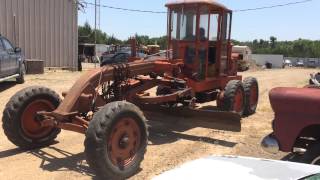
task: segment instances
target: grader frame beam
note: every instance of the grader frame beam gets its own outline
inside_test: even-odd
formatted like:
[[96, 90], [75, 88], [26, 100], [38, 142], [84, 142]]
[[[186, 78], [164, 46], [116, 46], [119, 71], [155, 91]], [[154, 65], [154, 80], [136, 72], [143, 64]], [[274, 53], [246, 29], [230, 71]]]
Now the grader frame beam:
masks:
[[[160, 79], [148, 77], [147, 76], [139, 77], [139, 75], [158, 74], [179, 71], [181, 63], [180, 61], [170, 62], [167, 60], [157, 60], [155, 61], [140, 61], [124, 64], [104, 67], [92, 70], [83, 75], [67, 93], [62, 93], [65, 97], [57, 109], [52, 112], [38, 112], [39, 115], [44, 116], [44, 120], [40, 122], [43, 127], [52, 126], [59, 128], [84, 134], [88, 126], [90, 119], [85, 119], [80, 116], [81, 113], [86, 113], [92, 111], [93, 104], [98, 108], [103, 106], [107, 103], [98, 93], [97, 87], [106, 82], [115, 80], [119, 74], [125, 72], [129, 82], [128, 90], [124, 93], [122, 98], [137, 105], [150, 104], [160, 104], [170, 102], [177, 102], [180, 98], [187, 97], [194, 97], [196, 92], [200, 92], [218, 87], [223, 87], [228, 81], [233, 80], [241, 79], [241, 76], [233, 76], [217, 79], [212, 78], [207, 81], [211, 81], [210, 86], [204, 86], [190, 79], [186, 79], [186, 84], [191, 88], [185, 88], [169, 94], [160, 96], [146, 96], [140, 93], [157, 86], [162, 85], [170, 86], [172, 80], [177, 79], [170, 76]], [[183, 78], [178, 80], [183, 81]]]

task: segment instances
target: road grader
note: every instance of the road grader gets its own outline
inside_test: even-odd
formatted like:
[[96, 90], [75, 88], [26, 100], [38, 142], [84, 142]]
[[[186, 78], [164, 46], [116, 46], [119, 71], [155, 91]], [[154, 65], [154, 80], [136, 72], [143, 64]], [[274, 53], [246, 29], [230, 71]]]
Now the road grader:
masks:
[[[255, 113], [258, 100], [258, 83], [256, 79], [251, 77], [242, 80], [242, 76], [237, 75], [237, 62], [232, 57], [232, 45], [230, 39], [231, 29], [232, 11], [223, 5], [211, 0], [177, 0], [166, 4], [168, 11], [168, 49], [166, 57], [158, 57], [154, 60], [147, 60], [135, 58], [135, 42], [132, 47], [132, 57], [130, 63], [106, 66], [88, 71], [78, 80], [68, 92], [62, 93], [63, 101], [57, 93], [47, 88], [35, 86], [24, 89], [14, 95], [7, 104], [3, 113], [3, 127], [5, 134], [12, 143], [23, 149], [32, 149], [50, 145], [60, 132], [61, 129], [85, 134], [85, 153], [87, 162], [97, 175], [103, 179], [124, 179], [133, 175], [137, 172], [144, 157], [148, 140], [148, 133], [144, 112], [166, 110], [172, 112], [179, 112], [185, 114], [193, 114], [196, 118], [204, 114], [210, 117], [221, 117], [235, 119]], [[217, 110], [205, 110], [198, 108], [205, 102], [217, 101]], [[157, 90], [154, 94], [147, 91], [153, 88]]]

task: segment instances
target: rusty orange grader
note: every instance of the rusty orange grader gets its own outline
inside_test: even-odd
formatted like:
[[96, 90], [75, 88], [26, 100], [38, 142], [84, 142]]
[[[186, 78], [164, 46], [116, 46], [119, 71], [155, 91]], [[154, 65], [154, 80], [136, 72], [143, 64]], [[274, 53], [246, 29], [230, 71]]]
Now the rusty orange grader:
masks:
[[[258, 100], [258, 81], [254, 78], [247, 78], [243, 80], [241, 76], [237, 74], [237, 62], [232, 56], [232, 45], [230, 40], [232, 12], [224, 6], [212, 0], [178, 0], [167, 4], [168, 12], [168, 50], [165, 58], [158, 57], [155, 61], [132, 58], [130, 63], [107, 66], [92, 70], [82, 76], [67, 93], [63, 93], [63, 100], [53, 91], [44, 87], [29, 87], [19, 92], [10, 99], [3, 113], [3, 128], [6, 135], [11, 142], [23, 149], [31, 149], [48, 145], [55, 139], [62, 129], [85, 134], [85, 151], [87, 162], [99, 177], [106, 179], [123, 179], [131, 176], [136, 173], [145, 154], [148, 138], [146, 119], [143, 112], [154, 110], [167, 109], [172, 112], [177, 111], [193, 112], [194, 116], [201, 116], [201, 112], [213, 117], [223, 114], [230, 118], [245, 116], [255, 113]], [[217, 100], [218, 110], [214, 111], [196, 109], [203, 103]], [[147, 91], [153, 88], [157, 90], [153, 95]]]

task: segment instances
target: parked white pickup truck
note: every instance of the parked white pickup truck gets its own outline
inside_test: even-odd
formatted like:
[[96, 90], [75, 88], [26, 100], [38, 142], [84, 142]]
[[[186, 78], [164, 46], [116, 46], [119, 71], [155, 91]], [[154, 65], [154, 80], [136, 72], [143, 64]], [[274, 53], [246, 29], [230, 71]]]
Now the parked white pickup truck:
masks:
[[153, 178], [153, 180], [316, 180], [320, 179], [320, 166], [289, 162], [245, 157], [227, 156], [213, 156], [204, 158], [188, 162], [180, 167], [166, 172], [158, 176]]

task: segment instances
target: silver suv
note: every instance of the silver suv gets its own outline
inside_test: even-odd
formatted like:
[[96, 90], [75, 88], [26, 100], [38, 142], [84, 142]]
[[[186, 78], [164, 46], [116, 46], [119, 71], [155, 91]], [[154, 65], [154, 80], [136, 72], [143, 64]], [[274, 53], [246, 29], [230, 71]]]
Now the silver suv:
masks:
[[12, 44], [9, 40], [4, 37], [0, 35], [0, 82], [2, 82], [11, 79], [16, 79], [17, 83], [21, 83], [20, 84], [24, 83], [25, 68], [24, 61], [21, 51], [21, 48], [15, 47]]

